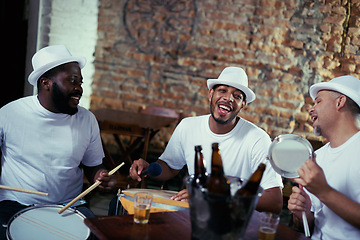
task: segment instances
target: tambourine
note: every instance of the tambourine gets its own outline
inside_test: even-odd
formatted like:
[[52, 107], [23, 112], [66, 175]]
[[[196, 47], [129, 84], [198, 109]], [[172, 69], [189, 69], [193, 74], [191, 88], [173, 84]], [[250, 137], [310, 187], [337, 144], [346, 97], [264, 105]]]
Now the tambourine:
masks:
[[275, 137], [269, 148], [269, 152], [267, 158], [276, 172], [285, 178], [294, 178], [299, 177], [297, 171], [305, 161], [309, 159], [313, 159], [314, 153], [312, 146], [308, 140], [298, 135], [294, 134], [285, 134]]

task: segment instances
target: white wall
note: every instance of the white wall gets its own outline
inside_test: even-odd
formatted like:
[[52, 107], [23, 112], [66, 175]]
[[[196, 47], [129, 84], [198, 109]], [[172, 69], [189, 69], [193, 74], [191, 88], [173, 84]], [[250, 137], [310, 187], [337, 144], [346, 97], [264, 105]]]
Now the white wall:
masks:
[[[87, 58], [87, 63], [82, 70], [82, 73], [84, 80], [83, 88], [84, 92], [80, 102], [80, 105], [88, 109], [90, 105], [90, 98], [92, 91], [91, 85], [93, 80], [92, 79], [95, 69], [93, 64], [94, 58], [95, 47], [97, 39], [98, 13], [98, 0], [43, 0], [41, 5], [50, 6], [51, 11], [44, 11], [39, 18], [50, 18], [50, 22], [42, 23], [50, 26], [40, 26], [40, 31], [48, 31], [48, 43], [45, 45], [51, 45], [62, 44], [66, 45], [72, 54], [72, 55], [83, 56]], [[37, 46], [43, 47], [45, 43], [41, 43]], [[39, 20], [40, 24], [45, 21]]]

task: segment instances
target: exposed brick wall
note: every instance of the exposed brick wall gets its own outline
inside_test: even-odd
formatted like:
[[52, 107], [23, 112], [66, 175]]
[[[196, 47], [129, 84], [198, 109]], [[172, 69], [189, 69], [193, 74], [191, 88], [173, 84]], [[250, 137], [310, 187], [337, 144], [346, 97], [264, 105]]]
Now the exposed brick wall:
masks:
[[[360, 0], [324, 0], [320, 1], [290, 0], [228, 0], [146, 1], [124, 0], [99, 0], [98, 39], [95, 54], [95, 72], [93, 86], [91, 109], [104, 108], [136, 110], [143, 105], [154, 105], [174, 108], [188, 114], [198, 115], [208, 113], [208, 100], [206, 82], [207, 78], [216, 78], [225, 66], [239, 66], [244, 68], [249, 76], [250, 86], [257, 95], [257, 99], [246, 107], [240, 116], [250, 120], [267, 131], [272, 137], [284, 133], [298, 133], [310, 139], [318, 139], [312, 133], [311, 121], [307, 112], [312, 103], [308, 93], [309, 86], [314, 83], [330, 79], [339, 75], [350, 74], [360, 78], [360, 67], [356, 64], [360, 59]], [[157, 5], [153, 2], [164, 2], [164, 5]]]

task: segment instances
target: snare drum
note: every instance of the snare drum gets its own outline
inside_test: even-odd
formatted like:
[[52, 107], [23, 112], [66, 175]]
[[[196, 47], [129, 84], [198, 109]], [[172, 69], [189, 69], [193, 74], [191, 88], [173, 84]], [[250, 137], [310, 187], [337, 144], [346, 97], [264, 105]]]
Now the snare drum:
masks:
[[154, 213], [155, 212], [175, 211], [184, 210], [190, 207], [189, 206], [188, 202], [184, 202], [169, 199], [178, 192], [174, 191], [163, 190], [149, 189], [141, 189], [135, 188], [137, 189], [131, 189], [123, 190], [120, 196], [120, 201], [122, 205], [126, 210], [130, 214], [134, 214], [134, 195], [138, 192], [146, 192], [152, 194], [153, 198], [150, 212]]
[[65, 210], [61, 215], [57, 212], [64, 206], [58, 205], [45, 205], [43, 206], [36, 206], [27, 208], [17, 213], [10, 219], [6, 233], [8, 239], [20, 240], [21, 239], [49, 239], [53, 240], [58, 239], [87, 239], [90, 235], [90, 230], [84, 223], [85, 216], [76, 210], [70, 208]]

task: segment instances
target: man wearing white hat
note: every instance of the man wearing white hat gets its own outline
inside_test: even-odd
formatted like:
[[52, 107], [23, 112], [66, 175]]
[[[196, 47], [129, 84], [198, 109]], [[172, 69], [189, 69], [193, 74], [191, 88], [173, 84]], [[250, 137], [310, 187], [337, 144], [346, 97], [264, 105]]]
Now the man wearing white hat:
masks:
[[293, 214], [295, 223], [301, 226], [302, 211], [305, 211], [311, 227], [313, 230], [312, 239], [360, 239], [360, 189], [358, 185], [360, 177], [360, 80], [348, 75], [335, 78], [328, 82], [317, 83], [310, 87], [310, 95], [316, 103], [309, 111], [313, 122], [314, 132], [327, 138], [329, 142], [316, 151], [316, 161], [307, 160], [298, 171], [299, 177], [295, 180], [300, 186], [294, 187], [287, 206]]
[[[40, 49], [32, 58], [33, 70], [28, 79], [31, 84], [38, 87], [38, 95], [25, 97], [9, 103], [0, 109], [0, 143], [2, 155], [1, 160], [1, 170], [0, 183], [3, 185], [49, 193], [49, 196], [38, 195], [0, 189], [0, 225], [5, 225], [11, 216], [21, 209], [34, 204], [61, 204], [69, 202], [82, 192], [83, 180], [82, 168], [91, 183], [100, 179], [103, 183], [101, 188], [108, 188], [114, 185], [114, 179], [110, 178], [107, 171], [101, 166], [104, 155], [97, 121], [91, 112], [78, 105], [83, 91], [81, 86], [82, 82], [81, 68], [83, 68], [86, 62], [85, 58], [72, 56], [66, 47], [61, 44]], [[5, 228], [0, 226], [0, 238], [3, 237]]]
[[[255, 99], [255, 95], [253, 91], [248, 88], [248, 79], [244, 69], [237, 67], [226, 67], [217, 79], [207, 79], [207, 85], [209, 90], [210, 114], [201, 116], [185, 118], [179, 124], [176, 128], [164, 152], [159, 158], [158, 163], [161, 164], [163, 170], [161, 175], [155, 179], [163, 181], [167, 180], [177, 175], [186, 163], [189, 174], [194, 174], [194, 145], [201, 145], [203, 149], [204, 160], [208, 171], [210, 171], [212, 150], [211, 144], [218, 141], [223, 163], [225, 175], [238, 177], [246, 179], [256, 170], [260, 163], [266, 163], [267, 150], [271, 143], [270, 138], [266, 132], [248, 121], [243, 119], [238, 116], [239, 112], [249, 103]], [[280, 188], [282, 185], [281, 178], [272, 168], [270, 164], [267, 164], [267, 168], [263, 176], [261, 183], [261, 187], [265, 189], [258, 202], [257, 209], [261, 211], [265, 211], [280, 212], [282, 207], [282, 197]], [[140, 175], [143, 170], [147, 168], [149, 164], [140, 158], [134, 162], [130, 169], [130, 176], [134, 179], [141, 181]], [[186, 200], [188, 196], [187, 191], [183, 190], [172, 198], [176, 200]]]

